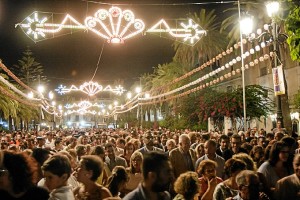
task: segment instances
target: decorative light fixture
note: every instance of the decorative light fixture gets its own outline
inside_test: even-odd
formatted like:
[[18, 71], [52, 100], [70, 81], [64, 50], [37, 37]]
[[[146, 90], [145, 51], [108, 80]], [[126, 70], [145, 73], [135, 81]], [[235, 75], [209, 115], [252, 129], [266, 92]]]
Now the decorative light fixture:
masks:
[[64, 107], [67, 109], [70, 109], [78, 107], [78, 108], [83, 109], [88, 109], [92, 107], [103, 108], [104, 108], [107, 106], [103, 103], [99, 103], [101, 104], [95, 103], [94, 104], [89, 101], [85, 101], [87, 100], [83, 101], [82, 101], [78, 103], [68, 104], [67, 103]]
[[[35, 42], [42, 40], [44, 38], [49, 37], [45, 34], [50, 33], [52, 37], [54, 33], [57, 33], [63, 29], [87, 29], [95, 33], [99, 36], [107, 40], [108, 43], [123, 43], [127, 39], [131, 38], [140, 33], [145, 29], [145, 25], [143, 21], [139, 19], [135, 19], [133, 12], [129, 10], [122, 11], [119, 7], [111, 7], [109, 10], [101, 9], [96, 12], [93, 17], [88, 15], [84, 21], [84, 25], [79, 22], [74, 18], [71, 15], [67, 14], [63, 20], [59, 23], [46, 23], [48, 20], [53, 21], [53, 14], [42, 12], [35, 11], [20, 23], [16, 24], [16, 26], [20, 26], [24, 33]], [[39, 18], [39, 15], [43, 17]]]
[[118, 95], [119, 95], [123, 94], [126, 90], [121, 86], [120, 85], [113, 88], [109, 85], [103, 88], [104, 87], [96, 82], [89, 81], [91, 82], [86, 82], [81, 85], [78, 87], [74, 85], [73, 85], [69, 88], [68, 88], [65, 86], [61, 85], [56, 89], [54, 90], [57, 91], [60, 95], [68, 93], [72, 91], [80, 91], [89, 95], [90, 96], [92, 96], [100, 92], [112, 92]]
[[190, 41], [190, 44], [194, 44], [198, 42], [201, 38], [202, 36], [206, 34], [206, 31], [202, 29], [202, 27], [194, 22], [192, 19], [189, 19], [188, 24], [182, 23], [179, 24], [183, 27], [181, 28], [170, 28], [170, 27], [167, 22], [163, 19], [161, 19], [161, 20], [149, 29], [146, 31], [148, 32], [165, 33], [163, 32], [168, 33], [172, 36], [176, 38], [183, 38], [184, 41]]

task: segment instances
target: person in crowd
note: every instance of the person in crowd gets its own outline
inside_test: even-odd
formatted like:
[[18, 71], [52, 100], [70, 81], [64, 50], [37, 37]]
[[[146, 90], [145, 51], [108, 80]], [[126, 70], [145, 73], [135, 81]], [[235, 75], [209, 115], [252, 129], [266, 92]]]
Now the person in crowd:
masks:
[[213, 140], [207, 140], [204, 144], [205, 155], [200, 158], [197, 160], [195, 165], [197, 170], [198, 167], [200, 162], [201, 162], [204, 160], [212, 160], [216, 162], [217, 164], [216, 171], [217, 169], [217, 176], [221, 178], [225, 177], [224, 176], [224, 168], [225, 160], [220, 156], [216, 154], [217, 147], [217, 143]]
[[43, 177], [43, 175], [41, 167], [43, 164], [51, 155], [50, 151], [48, 149], [40, 148], [34, 148], [32, 153], [31, 156], [37, 161], [38, 165], [38, 176], [37, 181], [41, 180]]
[[38, 169], [37, 163], [33, 158], [25, 153], [18, 152], [4, 151], [0, 150], [0, 199], [7, 200], [19, 199], [26, 200], [46, 200], [50, 197], [48, 191], [42, 188], [35, 185], [37, 181], [37, 167]]
[[103, 164], [102, 160], [98, 157], [94, 155], [84, 155], [86, 156], [82, 156], [78, 167], [75, 175], [76, 175], [77, 179], [82, 185], [77, 188], [73, 191], [75, 196], [75, 200], [85, 200], [104, 199], [112, 196], [109, 190], [103, 186], [96, 183], [96, 182], [98, 178], [102, 172], [103, 168]]
[[275, 192], [275, 196], [276, 200], [296, 200], [300, 199], [300, 154], [296, 154], [293, 161], [294, 174], [285, 177], [277, 181], [276, 186]]
[[241, 136], [237, 134], [233, 134], [230, 139], [231, 149], [230, 147], [231, 155], [230, 157], [232, 157], [232, 155], [239, 153], [248, 153], [247, 150], [241, 147], [242, 143], [241, 138]]
[[81, 156], [86, 155], [87, 151], [86, 146], [81, 144], [80, 144], [75, 147], [75, 148], [77, 156], [77, 160], [78, 162], [81, 158]]
[[45, 184], [50, 192], [50, 196], [49, 200], [58, 200], [56, 199], [65, 200], [74, 200], [75, 198], [72, 190], [72, 186], [68, 184], [68, 180], [71, 174], [71, 165], [69, 160], [67, 156], [61, 154], [57, 154], [47, 159], [49, 160], [46, 160], [42, 167], [45, 179]]
[[120, 139], [119, 137], [116, 141], [116, 145], [115, 150], [117, 156], [121, 156], [124, 155], [125, 147], [126, 142], [125, 139], [120, 137]]
[[36, 137], [36, 143], [37, 141], [36, 148], [46, 148], [45, 143], [45, 138], [43, 136], [40, 136]]
[[151, 152], [144, 155], [142, 166], [143, 181], [139, 185], [136, 189], [126, 195], [123, 199], [124, 200], [169, 200], [171, 199], [170, 193], [168, 191], [169, 188], [174, 179], [172, 168], [172, 166], [168, 158], [165, 154], [156, 152]]
[[174, 189], [177, 194], [173, 200], [192, 200], [197, 199], [199, 188], [199, 183], [197, 173], [193, 172], [185, 172], [178, 177], [174, 184]]
[[289, 169], [287, 161], [288, 161], [289, 154], [290, 152], [288, 147], [284, 142], [278, 141], [274, 143], [272, 147], [271, 147], [269, 160], [266, 161], [259, 167], [258, 172], [262, 173], [265, 177], [267, 181], [267, 184], [271, 191], [274, 191], [277, 181], [282, 178], [292, 174], [292, 169]]
[[97, 183], [101, 185], [106, 183], [108, 178], [111, 174], [110, 168], [109, 170], [107, 163], [106, 165], [105, 160], [105, 151], [103, 147], [99, 145], [98, 145], [94, 147], [91, 153], [91, 155], [95, 155], [99, 157], [103, 162], [103, 169], [101, 175], [98, 177], [97, 182]]
[[55, 140], [54, 143], [54, 148], [51, 149], [55, 152], [57, 152], [61, 151], [65, 148], [64, 147], [62, 143], [62, 140], [59, 138]]
[[175, 177], [175, 178], [179, 177], [180, 174], [189, 171], [195, 171], [195, 165], [194, 167], [196, 157], [195, 153], [193, 149], [190, 149], [190, 140], [187, 134], [181, 134], [179, 138], [179, 147], [178, 147], [174, 149], [169, 153], [169, 157], [172, 164]]
[[227, 198], [232, 197], [238, 194], [238, 186], [236, 182], [236, 177], [239, 172], [246, 169], [246, 165], [245, 162], [242, 161], [237, 159], [232, 158], [228, 160], [225, 163], [224, 170], [225, 168], [225, 174], [227, 175], [228, 179], [218, 184], [215, 189], [213, 195], [213, 199], [216, 200], [223, 200]]
[[195, 150], [196, 156], [196, 160], [197, 160], [203, 156], [205, 155], [204, 144], [205, 143], [200, 143], [196, 146]]
[[144, 144], [145, 145], [141, 148], [137, 150], [142, 153], [144, 155], [146, 153], [154, 151], [155, 152], [159, 152], [163, 153], [164, 152], [163, 150], [159, 148], [154, 146], [154, 140], [152, 135], [151, 132], [146, 132], [148, 133], [145, 133], [143, 140]]
[[120, 156], [125, 159], [128, 166], [130, 163], [130, 161], [131, 155], [135, 152], [136, 148], [135, 150], [135, 145], [133, 143], [129, 142], [127, 142], [124, 147], [124, 154]]
[[276, 141], [280, 141], [284, 136], [284, 133], [279, 131], [274, 133], [274, 138]]
[[219, 139], [219, 148], [217, 148], [216, 152], [219, 156], [223, 157], [226, 162], [230, 157], [231, 159], [231, 153], [229, 149], [229, 137], [226, 135], [221, 135]]
[[123, 158], [115, 155], [114, 147], [112, 143], [106, 143], [105, 146], [106, 157], [105, 158], [105, 162], [110, 170], [111, 172], [115, 166], [122, 166], [126, 168], [127, 166], [126, 160]]
[[260, 135], [257, 140], [257, 145], [262, 147], [265, 148], [267, 148], [265, 147], [269, 144], [268, 143], [266, 139], [265, 136], [262, 136]]
[[269, 197], [265, 194], [259, 191], [260, 184], [259, 179], [256, 173], [250, 170], [242, 170], [236, 177], [236, 182], [238, 186], [238, 194], [235, 196], [231, 198], [227, 198], [226, 200], [269, 200]]
[[254, 147], [253, 148], [250, 152], [250, 155], [253, 160], [258, 168], [259, 167], [261, 166], [261, 165], [264, 161], [264, 148], [261, 146], [258, 145]]
[[176, 148], [176, 143], [174, 139], [168, 139], [166, 142], [166, 151], [167, 149], [166, 154], [169, 155], [169, 152], [174, 149]]
[[54, 149], [55, 145], [54, 142], [55, 144], [55, 139], [53, 137], [53, 133], [50, 131], [46, 133], [45, 146], [51, 149]]
[[200, 189], [199, 194], [199, 199], [204, 200], [210, 200], [213, 198], [213, 194], [215, 189], [217, 185], [223, 181], [220, 177], [217, 177], [216, 171], [217, 173], [216, 167], [217, 169], [217, 163], [214, 161], [207, 159], [208, 160], [203, 160], [199, 165], [197, 169], [197, 172], [200, 177], [199, 180]]
[[137, 188], [139, 184], [142, 180], [141, 166], [143, 159], [143, 155], [139, 152], [137, 151], [133, 153], [130, 160], [130, 164], [128, 168], [127, 169], [129, 177], [129, 180], [126, 185], [125, 189], [125, 193], [128, 193]]
[[113, 170], [111, 175], [108, 179], [108, 182], [106, 186], [109, 190], [111, 193], [113, 197], [118, 197], [120, 200], [122, 196], [123, 198], [125, 186], [129, 179], [129, 178], [128, 174], [126, 170], [123, 166], [116, 166]]

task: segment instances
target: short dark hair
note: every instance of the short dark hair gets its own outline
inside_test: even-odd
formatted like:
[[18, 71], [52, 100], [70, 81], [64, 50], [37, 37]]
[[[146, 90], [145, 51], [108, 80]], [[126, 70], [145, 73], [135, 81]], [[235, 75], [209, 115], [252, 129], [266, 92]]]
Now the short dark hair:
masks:
[[245, 170], [246, 168], [246, 163], [243, 161], [238, 159], [232, 158], [230, 158], [230, 159], [226, 161], [224, 166], [225, 174], [229, 177], [235, 172], [239, 171], [240, 170]]
[[221, 142], [221, 140], [229, 140], [229, 136], [225, 135], [221, 135], [219, 139], [219, 142]]
[[57, 154], [53, 156], [46, 160], [42, 167], [43, 172], [44, 171], [48, 171], [60, 177], [65, 174], [69, 175], [67, 176], [69, 177], [71, 173], [71, 166], [70, 161], [67, 156], [61, 154]]
[[149, 152], [151, 153], [146, 153], [144, 156], [142, 166], [142, 172], [144, 179], [147, 179], [147, 174], [150, 172], [154, 172], [159, 173], [160, 170], [163, 162], [168, 162], [169, 160], [167, 156], [167, 155], [161, 153], [155, 152]]
[[94, 155], [85, 155], [81, 157], [81, 162], [85, 167], [87, 170], [91, 170], [93, 172], [93, 176], [91, 178], [92, 181], [96, 181], [101, 174], [103, 170], [103, 162], [98, 156]]

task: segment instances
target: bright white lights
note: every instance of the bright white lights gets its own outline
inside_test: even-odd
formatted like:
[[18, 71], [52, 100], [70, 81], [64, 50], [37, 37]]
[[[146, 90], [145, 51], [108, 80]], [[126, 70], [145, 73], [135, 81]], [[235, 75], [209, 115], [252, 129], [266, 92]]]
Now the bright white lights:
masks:
[[267, 12], [269, 17], [273, 17], [275, 13], [276, 14], [279, 10], [279, 2], [277, 1], [271, 1], [266, 3]]
[[248, 16], [244, 18], [240, 21], [240, 30], [241, 30], [243, 34], [248, 35], [252, 32], [253, 25], [253, 21], [251, 17]]
[[132, 98], [132, 94], [133, 93], [129, 92], [127, 94], [127, 99], [131, 99]]
[[38, 88], [37, 88], [39, 93], [43, 93], [45, 90], [44, 86], [40, 85], [39, 84]]
[[33, 92], [29, 92], [28, 94], [28, 98], [31, 99], [35, 96], [34, 95]]
[[170, 27], [164, 19], [161, 19], [161, 20], [149, 29], [148, 28], [147, 32], [164, 33], [169, 33], [172, 37], [179, 38], [183, 38], [184, 41], [190, 41], [190, 44], [194, 44], [198, 42], [201, 38], [202, 36], [206, 34], [206, 31], [204, 30], [197, 24], [191, 19], [189, 19], [188, 24], [182, 23], [179, 24], [183, 27], [181, 28], [170, 28]]
[[118, 95], [124, 94], [122, 93], [126, 91], [122, 86], [119, 85], [114, 88], [113, 88], [109, 85], [104, 88], [102, 88], [104, 87], [96, 82], [89, 81], [91, 82], [86, 82], [78, 87], [74, 85], [73, 85], [69, 88], [68, 88], [65, 86], [61, 85], [56, 89], [54, 90], [57, 91], [60, 95], [68, 93], [72, 91], [80, 91], [89, 95], [90, 96], [92, 96], [100, 92], [106, 92], [104, 91], [111, 92], [112, 92]]
[[142, 91], [141, 87], [136, 87], [135, 90], [136, 93], [140, 93]]
[[54, 95], [52, 91], [50, 91], [49, 94], [49, 99], [51, 99], [51, 101], [54, 97]]
[[[105, 39], [110, 43], [123, 43], [127, 39], [131, 38], [140, 33], [145, 29], [145, 25], [143, 21], [139, 19], [135, 19], [133, 12], [129, 10], [122, 11], [119, 7], [111, 7], [108, 11], [104, 9], [100, 9], [95, 13], [94, 17], [88, 16], [84, 21], [85, 25], [80, 23], [70, 15], [68, 13], [61, 23], [57, 24], [53, 23], [46, 23], [46, 21], [53, 21], [53, 17], [54, 13], [50, 14], [41, 12], [35, 12], [30, 15], [20, 23], [15, 26], [20, 26], [24, 33], [25, 33], [35, 42], [40, 40], [39, 37], [46, 38], [48, 33], [52, 38], [54, 33], [57, 33], [63, 29], [88, 29], [96, 34], [101, 37]], [[39, 19], [39, 15], [47, 15], [51, 18], [45, 17]]]

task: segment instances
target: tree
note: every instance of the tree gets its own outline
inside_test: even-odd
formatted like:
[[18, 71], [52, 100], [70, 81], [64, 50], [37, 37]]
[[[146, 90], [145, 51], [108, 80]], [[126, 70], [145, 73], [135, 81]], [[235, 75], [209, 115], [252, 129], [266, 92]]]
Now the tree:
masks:
[[[208, 88], [202, 92], [206, 92], [199, 98], [199, 119], [202, 121], [206, 121], [210, 117], [216, 122], [223, 123], [224, 116], [229, 117], [234, 122], [238, 121], [242, 125], [243, 111], [243, 95], [242, 88], [239, 88], [230, 92], [219, 92], [210, 88]], [[250, 85], [245, 87], [246, 98], [247, 118], [251, 119], [255, 118], [259, 118], [262, 116], [266, 116], [271, 113], [274, 103], [269, 97], [271, 90], [262, 86], [256, 85]]]
[[299, 2], [293, 2], [290, 0], [288, 0], [290, 7], [290, 11], [285, 22], [285, 28], [288, 35], [287, 43], [288, 43], [290, 49], [290, 53], [292, 60], [296, 61], [300, 61], [300, 30], [299, 26], [300, 22], [300, 6]]
[[217, 17], [214, 10], [208, 11], [202, 8], [199, 13], [194, 13], [189, 15], [189, 18], [193, 19], [196, 23], [200, 25], [203, 29], [207, 31], [207, 35], [205, 36], [193, 46], [189, 46], [185, 44], [176, 42], [173, 45], [176, 52], [174, 59], [184, 65], [188, 65], [190, 68], [196, 65], [196, 64], [203, 63], [215, 56], [221, 52], [226, 48], [227, 43], [227, 39], [226, 34], [220, 33], [220, 23], [217, 22]]
[[47, 82], [47, 78], [43, 75], [44, 69], [42, 65], [38, 62], [36, 60], [33, 56], [33, 54], [29, 47], [27, 47], [27, 49], [21, 54], [23, 54], [22, 59], [18, 60], [18, 64], [13, 65], [12, 69], [11, 70], [18, 78], [26, 84], [30, 86], [34, 86], [38, 84], [39, 84], [40, 81], [45, 82]]

